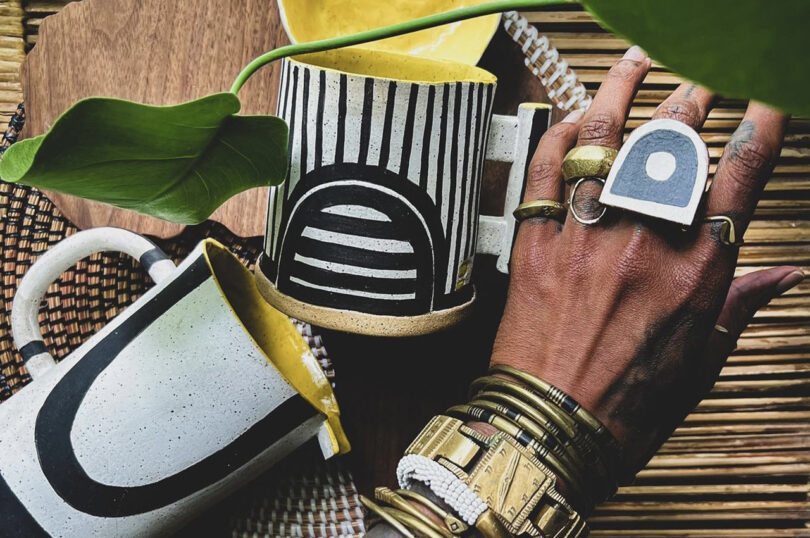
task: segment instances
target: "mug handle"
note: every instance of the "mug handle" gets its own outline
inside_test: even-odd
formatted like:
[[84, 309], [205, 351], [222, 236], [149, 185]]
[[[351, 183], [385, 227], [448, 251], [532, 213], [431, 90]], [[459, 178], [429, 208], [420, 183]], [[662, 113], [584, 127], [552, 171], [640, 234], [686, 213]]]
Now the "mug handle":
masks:
[[57, 363], [49, 353], [42, 339], [38, 318], [39, 308], [49, 286], [58, 279], [60, 275], [81, 260], [95, 253], [113, 251], [123, 252], [140, 261], [155, 283], [163, 282], [175, 269], [174, 263], [163, 251], [145, 237], [120, 228], [102, 227], [79, 232], [61, 241], [41, 256], [24, 275], [14, 296], [11, 314], [11, 328], [14, 341], [32, 378], [36, 379]]
[[498, 255], [497, 268], [500, 272], [507, 273], [515, 232], [515, 220], [512, 214], [524, 194], [529, 164], [542, 134], [548, 129], [551, 118], [552, 105], [536, 103], [524, 103], [519, 106], [517, 116], [493, 115], [488, 140], [486, 156], [487, 160], [512, 163], [508, 179], [503, 216], [494, 216], [484, 215], [479, 217], [479, 233], [476, 253]]

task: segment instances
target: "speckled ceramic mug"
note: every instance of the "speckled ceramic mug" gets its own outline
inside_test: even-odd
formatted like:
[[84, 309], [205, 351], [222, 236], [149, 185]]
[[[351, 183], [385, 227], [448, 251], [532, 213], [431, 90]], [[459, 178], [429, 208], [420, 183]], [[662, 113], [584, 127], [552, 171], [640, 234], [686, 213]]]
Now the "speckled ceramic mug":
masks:
[[[282, 68], [278, 113], [290, 125], [290, 164], [287, 182], [270, 192], [264, 251], [256, 266], [260, 291], [272, 305], [294, 317], [328, 328], [380, 336], [411, 336], [436, 331], [457, 322], [469, 312], [476, 295], [471, 279], [475, 253], [497, 254], [499, 268], [505, 272], [512, 245], [514, 222], [511, 214], [521, 196], [527, 163], [540, 136], [548, 127], [550, 111], [546, 105], [523, 105], [516, 117], [491, 114], [496, 80], [492, 74], [470, 65], [366, 49], [348, 48], [286, 59]], [[512, 162], [503, 216], [478, 218], [483, 165], [486, 159]]]
[[[101, 228], [77, 233], [58, 244], [33, 265], [21, 283], [13, 302], [12, 325], [15, 341], [34, 380], [0, 407], [0, 451], [9, 457], [0, 458], [0, 534], [5, 537], [117, 537], [165, 535], [256, 476], [307, 440], [317, 438], [325, 457], [348, 450], [331, 387], [307, 345], [288, 318], [264, 303], [248, 270], [220, 244], [209, 239], [199, 244], [178, 268], [147, 239], [121, 229]], [[122, 251], [141, 261], [157, 285], [66, 358], [57, 364], [47, 352], [39, 331], [37, 313], [47, 287], [77, 261], [97, 251]]]

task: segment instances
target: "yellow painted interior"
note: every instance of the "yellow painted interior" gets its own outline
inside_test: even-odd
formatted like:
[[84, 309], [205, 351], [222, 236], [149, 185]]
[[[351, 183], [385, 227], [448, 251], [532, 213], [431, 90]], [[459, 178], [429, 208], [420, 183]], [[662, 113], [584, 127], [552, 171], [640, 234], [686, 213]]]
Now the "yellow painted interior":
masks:
[[496, 83], [496, 77], [487, 71], [471, 65], [456, 62], [419, 57], [383, 51], [374, 51], [358, 47], [350, 47], [296, 56], [293, 61], [351, 74], [403, 81], [425, 83], [464, 82]]
[[351, 448], [340, 422], [340, 411], [332, 387], [308, 345], [288, 317], [272, 307], [263, 299], [258, 290], [253, 276], [243, 264], [219, 242], [209, 239], [204, 241], [204, 253], [208, 264], [225, 299], [250, 336], [265, 355], [270, 363], [275, 366], [282, 375], [306, 400], [327, 417], [327, 423], [332, 439], [333, 447], [336, 453], [347, 453]]
[[[290, 39], [296, 42], [312, 41], [350, 34], [381, 27], [462, 7], [481, 4], [484, 0], [278, 0]], [[366, 44], [362, 47], [472, 64], [477, 63], [498, 26], [500, 18], [498, 14], [472, 19]]]

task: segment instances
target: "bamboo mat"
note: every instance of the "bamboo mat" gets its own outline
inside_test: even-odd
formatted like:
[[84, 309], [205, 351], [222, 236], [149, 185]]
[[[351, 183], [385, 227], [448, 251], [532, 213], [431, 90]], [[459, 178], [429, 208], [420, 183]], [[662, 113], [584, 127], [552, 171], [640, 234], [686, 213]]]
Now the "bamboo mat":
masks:
[[[806, 281], [762, 309], [741, 339], [712, 393], [666, 443], [631, 487], [621, 488], [615, 499], [603, 505], [591, 519], [594, 537], [622, 536], [627, 537], [810, 537], [810, 335], [810, 282]], [[742, 246], [737, 274], [779, 264], [795, 264], [810, 272], [810, 120], [801, 118], [790, 121], [785, 146]], [[524, 14], [574, 68], [591, 94], [597, 89], [607, 70], [629, 46], [626, 42], [600, 29], [586, 12], [572, 8]], [[711, 113], [701, 135], [709, 146], [713, 173], [724, 146], [746, 110], [742, 101], [721, 100]], [[628, 128], [633, 128], [648, 120], [658, 104], [682, 81], [655, 63], [632, 107]]]
[[[743, 336], [711, 395], [692, 413], [640, 475], [633, 486], [620, 489], [615, 499], [601, 507], [591, 520], [594, 537], [810, 537], [810, 322], [810, 282], [805, 282], [764, 308]], [[783, 263], [795, 264], [810, 272], [810, 119], [793, 119], [789, 126], [785, 147], [746, 236], [746, 244], [741, 250], [738, 274]], [[586, 13], [574, 8], [525, 14], [560, 51], [592, 93], [597, 88], [610, 65], [620, 57], [629, 44], [601, 30]], [[58, 10], [66, 1], [26, 1], [0, 1], [0, 114], [6, 122], [20, 98], [18, 67], [26, 49], [36, 43], [36, 32], [42, 17]], [[712, 173], [723, 147], [744, 114], [743, 102], [721, 99], [701, 134], [711, 150]], [[634, 103], [628, 127], [633, 128], [648, 120], [655, 107], [673, 90], [680, 79], [655, 65]], [[240, 519], [239, 536], [272, 536], [290, 531], [263, 525], [259, 515]], [[269, 503], [279, 508], [277, 499], [253, 508], [266, 516]]]

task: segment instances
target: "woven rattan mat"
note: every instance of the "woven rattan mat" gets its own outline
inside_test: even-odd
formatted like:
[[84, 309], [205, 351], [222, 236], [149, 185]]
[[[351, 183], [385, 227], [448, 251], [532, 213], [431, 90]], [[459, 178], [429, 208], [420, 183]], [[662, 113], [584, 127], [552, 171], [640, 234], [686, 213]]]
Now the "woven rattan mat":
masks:
[[[665, 445], [632, 487], [624, 488], [592, 518], [593, 536], [682, 537], [810, 537], [810, 299], [810, 282], [804, 283], [764, 309], [745, 333], [714, 391]], [[354, 486], [348, 473], [334, 466], [314, 473], [279, 476], [260, 481], [218, 510], [231, 519], [232, 536], [336, 535], [362, 533]], [[810, 119], [793, 119], [790, 124], [786, 144], [741, 251], [739, 273], [785, 262], [810, 270]], [[47, 343], [56, 356], [63, 357], [141, 293], [148, 283], [135, 263], [123, 257], [103, 255], [83, 262], [48, 291], [44, 326]], [[44, 196], [33, 190], [0, 184], [0, 234], [3, 281], [0, 319], [0, 400], [27, 381], [11, 344], [7, 316], [16, 283], [33, 259], [62, 237], [75, 231]], [[600, 30], [587, 13], [574, 7], [527, 14], [569, 62], [592, 93], [610, 67], [628, 45], [624, 41]], [[41, 18], [59, 9], [66, 1], [0, 1], [0, 118], [5, 124], [21, 98], [18, 69], [26, 48], [33, 45]], [[246, 261], [254, 260], [259, 241], [238, 239], [217, 224], [189, 228], [180, 238], [161, 245], [175, 257], [181, 257], [202, 237], [215, 236]], [[712, 113], [702, 134], [709, 146], [713, 167], [744, 111], [743, 103], [723, 99]], [[680, 79], [657, 65], [640, 91], [630, 115], [629, 129], [644, 122]]]

